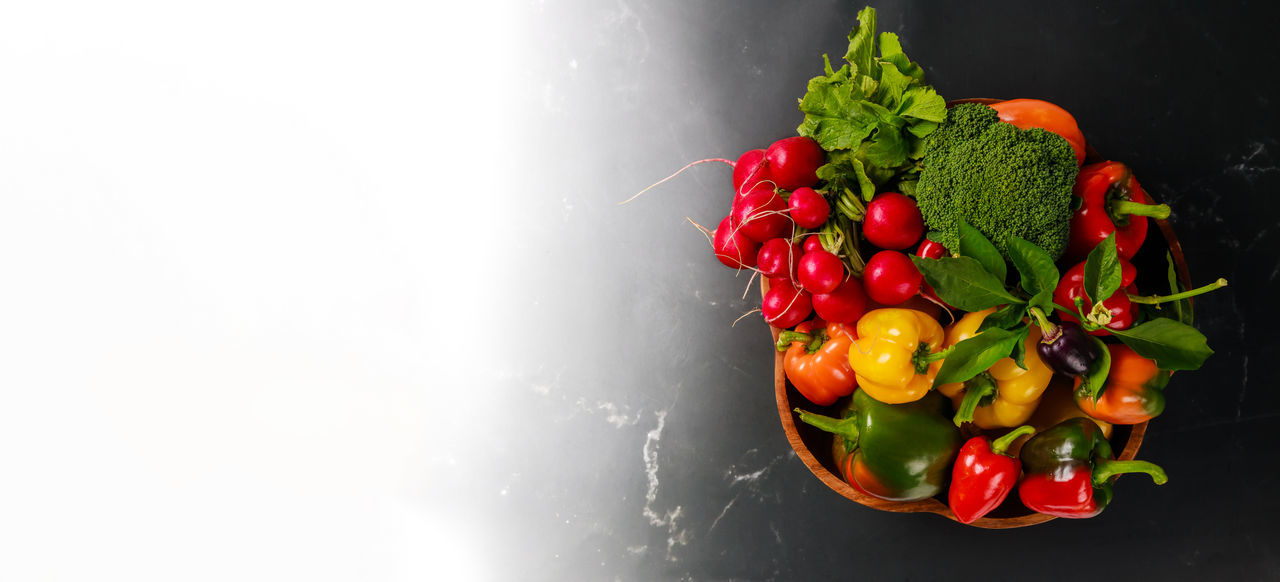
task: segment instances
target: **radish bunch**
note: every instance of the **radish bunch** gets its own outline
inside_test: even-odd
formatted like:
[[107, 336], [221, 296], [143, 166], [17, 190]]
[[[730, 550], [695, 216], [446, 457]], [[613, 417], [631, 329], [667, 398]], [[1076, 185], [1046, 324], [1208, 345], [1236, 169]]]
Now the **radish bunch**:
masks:
[[[898, 305], [921, 293], [923, 279], [904, 251], [920, 243], [925, 231], [922, 216], [913, 199], [897, 192], [881, 192], [864, 205], [849, 192], [837, 193], [822, 191], [818, 171], [827, 161], [827, 155], [814, 139], [799, 136], [780, 139], [764, 149], [753, 149], [742, 154], [733, 165], [733, 197], [729, 213], [720, 221], [711, 240], [717, 260], [733, 269], [753, 269], [768, 279], [769, 287], [760, 305], [765, 321], [778, 328], [791, 328], [815, 314], [827, 322], [854, 323], [867, 311], [868, 300], [881, 305]], [[860, 248], [861, 240], [878, 249], [864, 265]], [[938, 254], [944, 249], [928, 240], [920, 246]], [[858, 221], [861, 228], [851, 228]]]

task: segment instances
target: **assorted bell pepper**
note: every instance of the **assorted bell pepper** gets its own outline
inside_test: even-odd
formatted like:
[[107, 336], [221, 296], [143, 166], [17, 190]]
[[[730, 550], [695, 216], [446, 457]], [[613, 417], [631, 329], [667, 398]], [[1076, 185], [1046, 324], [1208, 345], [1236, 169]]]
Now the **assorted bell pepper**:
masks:
[[1155, 362], [1139, 355], [1126, 345], [1113, 344], [1107, 346], [1111, 359], [1106, 384], [1096, 398], [1091, 398], [1088, 391], [1079, 378], [1076, 379], [1075, 400], [1080, 409], [1093, 418], [1116, 424], [1136, 424], [1147, 421], [1161, 414], [1165, 406], [1164, 388], [1170, 379], [1170, 373], [1159, 369]]
[[848, 360], [854, 371], [859, 385], [870, 397], [887, 404], [898, 404], [918, 400], [930, 390], [944, 355], [940, 353], [945, 334], [938, 321], [921, 311], [898, 308], [883, 308], [867, 312], [858, 322], [856, 328], [857, 339], [853, 340], [848, 353]]
[[784, 331], [779, 335], [778, 350], [785, 350], [784, 361], [784, 371], [787, 378], [806, 399], [820, 406], [828, 406], [836, 402], [838, 398], [851, 394], [857, 385], [856, 378], [849, 362], [848, 353], [853, 340], [853, 330], [841, 323], [825, 323], [816, 319], [800, 323], [794, 331]]
[[913, 501], [935, 496], [943, 490], [961, 442], [960, 431], [950, 422], [947, 401], [933, 391], [911, 402], [902, 404], [887, 404], [871, 397], [862, 388], [855, 390], [842, 418], [834, 418], [795, 409], [801, 421], [837, 436], [837, 461], [846, 480], [856, 488], [878, 498], [895, 501]]
[[1156, 484], [1164, 484], [1167, 478], [1162, 468], [1149, 462], [1134, 460], [1122, 461], [1114, 460], [1111, 447], [1098, 425], [1089, 419], [1075, 418], [1063, 422], [1034, 436], [1023, 445], [1020, 452], [1020, 458], [1026, 474], [1018, 486], [1019, 498], [1028, 509], [1049, 515], [1068, 518], [1087, 518], [1100, 514], [1113, 497], [1112, 485], [1117, 475], [1137, 472], [1148, 473]]
[[[1032, 327], [1024, 341], [1024, 369], [1011, 357], [1003, 358], [989, 368], [986, 372], [965, 383], [955, 383], [938, 386], [938, 391], [951, 398], [957, 409], [954, 419], [957, 424], [972, 421], [978, 428], [987, 429], [1014, 427], [1025, 423], [1035, 410], [1041, 396], [1053, 377], [1053, 372], [1041, 359], [1035, 350], [1041, 336], [1038, 328]], [[987, 310], [969, 313], [947, 328], [946, 346], [949, 347], [978, 334], [978, 329], [987, 316], [994, 312], [995, 307]]]
[[[1112, 295], [1101, 302], [1106, 310], [1105, 314], [1093, 314], [1093, 305], [1084, 289], [1085, 262], [1081, 262], [1068, 269], [1062, 276], [1053, 294], [1054, 302], [1068, 309], [1074, 309], [1076, 300], [1080, 298], [1082, 311], [1091, 321], [1104, 327], [1088, 332], [1097, 336], [1111, 335], [1108, 330], [1125, 330], [1130, 328], [1135, 321], [1136, 311], [1129, 295], [1138, 293], [1134, 283], [1138, 270], [1127, 260], [1122, 257], [1119, 261], [1121, 268], [1121, 277], [1120, 288]], [[1063, 320], [1079, 323], [1079, 318], [1069, 313], [1058, 311]]]

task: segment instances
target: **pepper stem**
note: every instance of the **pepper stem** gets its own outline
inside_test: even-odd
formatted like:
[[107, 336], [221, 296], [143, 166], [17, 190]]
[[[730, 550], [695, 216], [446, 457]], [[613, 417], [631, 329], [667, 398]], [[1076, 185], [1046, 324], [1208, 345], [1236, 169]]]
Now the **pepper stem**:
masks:
[[965, 382], [965, 392], [962, 400], [952, 420], [956, 426], [960, 426], [965, 422], [972, 422], [974, 413], [982, 401], [996, 392], [996, 385], [988, 374], [982, 373]]
[[996, 454], [1004, 454], [1010, 445], [1018, 438], [1024, 435], [1035, 433], [1035, 428], [1030, 425], [1022, 425], [1007, 434], [996, 439], [992, 442], [991, 451]]
[[1152, 305], [1185, 299], [1199, 295], [1227, 286], [1228, 282], [1225, 278], [1220, 278], [1214, 282], [1196, 289], [1191, 290], [1165, 296], [1142, 296], [1128, 295], [1131, 302]]
[[1062, 332], [1061, 328], [1048, 320], [1046, 315], [1040, 307], [1033, 307], [1028, 308], [1028, 312], [1035, 319], [1042, 332], [1042, 341], [1045, 343], [1051, 343], [1055, 341]]
[[930, 352], [928, 343], [920, 343], [913, 357], [913, 362], [914, 368], [917, 374], [922, 374], [926, 373], [930, 365], [934, 362], [944, 360], [951, 352], [954, 348], [954, 346], [935, 352]]
[[824, 431], [846, 438], [853, 442], [857, 441], [859, 434], [856, 415], [843, 419], [838, 419], [806, 411], [796, 407], [794, 411], [801, 421]]
[[1095, 462], [1092, 474], [1092, 481], [1095, 485], [1099, 485], [1116, 476], [1128, 473], [1145, 473], [1151, 476], [1155, 484], [1161, 485], [1167, 482], [1167, 476], [1162, 468], [1150, 462], [1137, 460], [1103, 460]]
[[810, 343], [814, 338], [811, 334], [790, 330], [780, 332], [776, 347], [777, 351], [786, 351], [789, 347], [791, 343], [797, 342]]
[[1158, 219], [1165, 219], [1169, 217], [1171, 210], [1167, 204], [1160, 204], [1156, 205], [1139, 203], [1126, 200], [1115, 200], [1110, 203], [1109, 209], [1112, 216], [1123, 216], [1127, 215], [1138, 216], [1143, 216]]

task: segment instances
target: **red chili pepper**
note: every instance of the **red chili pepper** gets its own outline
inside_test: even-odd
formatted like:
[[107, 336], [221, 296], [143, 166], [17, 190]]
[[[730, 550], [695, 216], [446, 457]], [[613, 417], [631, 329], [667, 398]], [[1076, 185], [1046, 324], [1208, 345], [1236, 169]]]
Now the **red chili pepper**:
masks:
[[1072, 215], [1068, 245], [1064, 254], [1068, 261], [1083, 260], [1095, 246], [1115, 232], [1118, 256], [1129, 260], [1135, 255], [1145, 239], [1148, 227], [1148, 217], [1163, 219], [1169, 216], [1170, 208], [1165, 204], [1155, 205], [1139, 184], [1128, 167], [1118, 162], [1102, 162], [1084, 166], [1077, 176], [1073, 194], [1080, 198], [1080, 206]]
[[993, 441], [981, 436], [970, 438], [962, 447], [954, 464], [948, 498], [950, 508], [960, 522], [968, 524], [984, 516], [1002, 503], [1017, 483], [1022, 466], [1018, 459], [1005, 453], [1010, 444], [1023, 435], [1034, 433], [1036, 429], [1029, 425], [1024, 425]]
[[[1127, 260], [1121, 258], [1121, 284], [1119, 290], [1101, 303], [1110, 311], [1110, 320], [1104, 328], [1119, 330], [1129, 329], [1134, 322], [1135, 312], [1129, 294], [1138, 294], [1134, 281], [1136, 277], [1136, 268]], [[1094, 306], [1085, 292], [1083, 283], [1085, 262], [1080, 262], [1066, 271], [1054, 291], [1054, 302], [1064, 308], [1075, 309], [1075, 301], [1078, 296], [1083, 302], [1082, 309], [1087, 317]], [[1064, 320], [1079, 322], [1078, 318], [1073, 315], [1059, 311]], [[1106, 329], [1097, 329], [1088, 333], [1098, 336], [1111, 335]]]

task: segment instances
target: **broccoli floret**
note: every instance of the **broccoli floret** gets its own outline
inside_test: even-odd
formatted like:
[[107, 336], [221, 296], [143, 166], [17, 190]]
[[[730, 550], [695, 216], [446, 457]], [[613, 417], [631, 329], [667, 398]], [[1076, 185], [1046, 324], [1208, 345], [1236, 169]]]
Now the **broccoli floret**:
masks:
[[1074, 181], [1078, 170], [1073, 149], [1062, 136], [1037, 128], [1024, 130], [1007, 123], [1000, 123], [996, 111], [984, 105], [963, 103], [950, 109], [946, 121], [926, 140], [922, 168], [915, 195], [926, 225], [936, 233], [935, 239], [953, 252], [958, 248], [957, 216], [962, 218], [988, 237], [1002, 253], [1006, 254], [1006, 243], [1008, 235], [1016, 235], [1039, 246], [1056, 259], [1064, 250], [1067, 243]]

